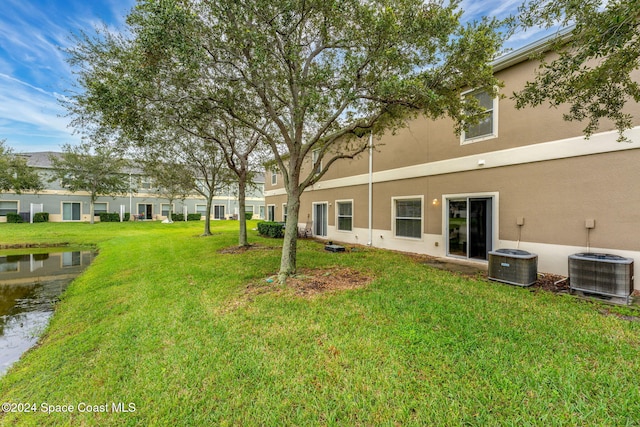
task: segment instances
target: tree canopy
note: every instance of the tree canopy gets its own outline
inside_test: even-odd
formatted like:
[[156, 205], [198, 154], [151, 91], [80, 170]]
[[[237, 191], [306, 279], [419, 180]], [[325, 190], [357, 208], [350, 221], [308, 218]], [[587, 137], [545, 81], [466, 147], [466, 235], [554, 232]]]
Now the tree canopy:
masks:
[[114, 196], [120, 194], [126, 194], [129, 190], [129, 176], [124, 172], [124, 168], [128, 166], [128, 162], [118, 153], [108, 147], [101, 146], [94, 148], [88, 142], [76, 146], [68, 145], [63, 146], [63, 151], [60, 156], [51, 156], [53, 171], [51, 180], [60, 180], [62, 187], [72, 192], [85, 191], [90, 193], [90, 222], [94, 223], [94, 204], [98, 196]]
[[11, 148], [5, 145], [6, 140], [0, 140], [0, 191], [4, 192], [13, 191], [19, 194], [24, 191], [30, 191], [28, 190], [38, 191], [43, 189], [43, 184], [37, 171], [29, 167], [25, 158], [19, 155], [15, 154]]
[[548, 27], [559, 25], [570, 29], [559, 33], [551, 47], [560, 56], [547, 62], [543, 60], [535, 79], [527, 84], [524, 90], [514, 94], [520, 109], [528, 105], [535, 106], [548, 102], [552, 107], [567, 103], [571, 109], [565, 116], [566, 120], [587, 121], [584, 134], [588, 137], [599, 128], [601, 119], [611, 119], [619, 133], [619, 140], [625, 140], [623, 132], [632, 127], [632, 117], [625, 109], [629, 102], [640, 103], [640, 0], [580, 0], [535, 0], [527, 3], [521, 8], [520, 20], [523, 27], [539, 26]]
[[[497, 21], [486, 20], [463, 25], [459, 1], [385, 0], [243, 0], [231, 2], [224, 0], [140, 0], [127, 19], [129, 35], [102, 33], [95, 37], [85, 37], [72, 52], [71, 63], [80, 66], [78, 82], [84, 91], [74, 98], [70, 108], [78, 123], [97, 123], [96, 129], [114, 131], [122, 138], [141, 142], [154, 132], [158, 118], [164, 123], [200, 123], [222, 117], [256, 133], [268, 145], [283, 177], [287, 194], [288, 215], [280, 272], [281, 281], [296, 270], [296, 241], [300, 196], [305, 188], [318, 181], [336, 160], [355, 157], [367, 148], [365, 133], [381, 134], [405, 125], [419, 114], [429, 118], [452, 117], [458, 132], [465, 120], [473, 120], [482, 107], [464, 102], [460, 95], [462, 88], [484, 88], [492, 92], [499, 86], [490, 66], [501, 44]], [[313, 150], [324, 166], [320, 175], [303, 169], [303, 164]]]

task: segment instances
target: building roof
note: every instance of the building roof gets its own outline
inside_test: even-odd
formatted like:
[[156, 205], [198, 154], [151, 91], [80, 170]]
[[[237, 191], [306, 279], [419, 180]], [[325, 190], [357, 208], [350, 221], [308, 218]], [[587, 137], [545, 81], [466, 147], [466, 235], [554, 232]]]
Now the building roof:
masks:
[[574, 28], [573, 26], [556, 31], [555, 33], [537, 40], [520, 48], [500, 56], [492, 62], [494, 72], [502, 70], [527, 60], [533, 55], [550, 49], [554, 41], [558, 40], [563, 41], [569, 39]]

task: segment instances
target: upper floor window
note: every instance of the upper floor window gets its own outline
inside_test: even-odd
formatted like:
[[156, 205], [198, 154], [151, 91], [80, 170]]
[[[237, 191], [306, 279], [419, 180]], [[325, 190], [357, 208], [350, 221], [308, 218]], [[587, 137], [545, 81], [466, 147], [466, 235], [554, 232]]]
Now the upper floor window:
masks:
[[274, 166], [272, 169], [271, 167], [271, 185], [276, 185], [277, 183], [277, 170]]
[[477, 101], [479, 105], [484, 111], [479, 114], [479, 119], [478, 123], [465, 125], [461, 138], [461, 143], [464, 144], [497, 137], [497, 113], [498, 99], [493, 97], [485, 90], [481, 89], [462, 94], [466, 97], [474, 97]]
[[139, 180], [139, 188], [143, 190], [148, 190], [152, 189], [152, 181], [150, 177], [140, 177]]

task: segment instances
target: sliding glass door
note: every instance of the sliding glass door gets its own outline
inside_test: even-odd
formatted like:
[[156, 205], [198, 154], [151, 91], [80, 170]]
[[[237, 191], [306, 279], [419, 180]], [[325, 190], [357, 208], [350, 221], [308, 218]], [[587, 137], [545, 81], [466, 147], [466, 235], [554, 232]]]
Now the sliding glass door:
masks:
[[493, 197], [476, 198], [467, 197], [465, 198], [448, 199], [448, 216], [447, 220], [448, 238], [448, 255], [473, 259], [488, 260], [488, 252], [492, 250], [492, 223]]

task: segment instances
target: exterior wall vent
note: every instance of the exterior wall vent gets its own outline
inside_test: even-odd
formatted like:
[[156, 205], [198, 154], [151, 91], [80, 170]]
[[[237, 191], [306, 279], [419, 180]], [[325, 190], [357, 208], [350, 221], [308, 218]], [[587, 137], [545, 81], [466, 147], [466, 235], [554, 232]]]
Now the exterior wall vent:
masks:
[[497, 249], [499, 250], [489, 252], [488, 279], [520, 286], [529, 286], [535, 283], [537, 279], [537, 265], [538, 255], [526, 251], [515, 249]]
[[630, 300], [630, 296], [633, 291], [633, 280], [634, 264], [633, 259], [610, 254], [592, 253], [578, 253], [569, 256], [569, 267], [570, 287], [571, 291], [579, 291], [603, 296], [623, 298], [627, 305]]

